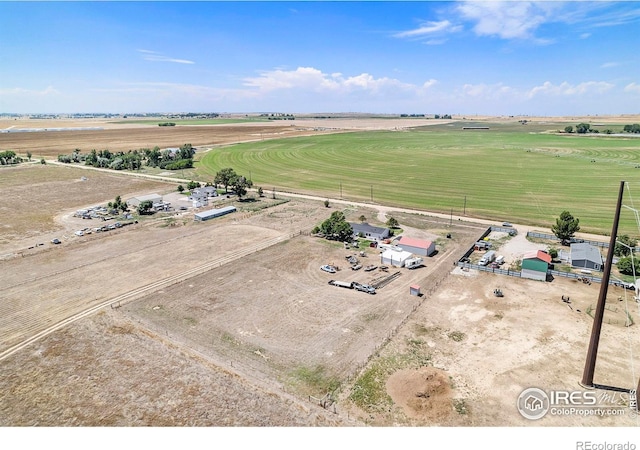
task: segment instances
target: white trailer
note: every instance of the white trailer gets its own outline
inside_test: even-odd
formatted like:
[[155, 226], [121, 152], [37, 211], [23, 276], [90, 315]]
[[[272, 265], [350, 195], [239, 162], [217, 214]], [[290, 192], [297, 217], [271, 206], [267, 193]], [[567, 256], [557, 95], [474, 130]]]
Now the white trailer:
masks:
[[420, 257], [416, 257], [414, 258], [408, 259], [404, 262], [404, 266], [408, 269], [414, 269], [422, 266], [423, 264], [423, 259]]

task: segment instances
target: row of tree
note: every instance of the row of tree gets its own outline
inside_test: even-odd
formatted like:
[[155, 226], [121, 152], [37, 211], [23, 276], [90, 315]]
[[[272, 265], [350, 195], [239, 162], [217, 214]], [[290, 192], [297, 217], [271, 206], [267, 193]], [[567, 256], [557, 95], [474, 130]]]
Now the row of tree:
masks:
[[141, 169], [143, 165], [169, 170], [176, 170], [193, 167], [193, 158], [195, 151], [191, 144], [184, 144], [177, 151], [173, 152], [167, 149], [161, 151], [159, 147], [131, 150], [126, 153], [122, 151], [116, 152], [112, 152], [107, 149], [98, 151], [94, 149], [86, 154], [81, 153], [80, 149], [75, 149], [74, 152], [68, 155], [58, 155], [58, 161], [65, 163], [83, 163], [95, 167], [104, 168], [108, 168], [116, 170], [137, 170]]
[[[593, 128], [592, 129], [590, 124], [586, 123], [579, 123], [575, 128], [575, 132], [579, 134], [593, 133], [597, 133], [601, 132], [597, 129]], [[625, 125], [623, 128], [623, 132], [632, 133], [640, 133], [640, 124], [633, 124], [631, 125]], [[567, 133], [574, 133], [574, 127], [570, 125], [565, 127], [564, 130]], [[609, 128], [608, 128], [602, 132], [609, 135], [615, 132]]]

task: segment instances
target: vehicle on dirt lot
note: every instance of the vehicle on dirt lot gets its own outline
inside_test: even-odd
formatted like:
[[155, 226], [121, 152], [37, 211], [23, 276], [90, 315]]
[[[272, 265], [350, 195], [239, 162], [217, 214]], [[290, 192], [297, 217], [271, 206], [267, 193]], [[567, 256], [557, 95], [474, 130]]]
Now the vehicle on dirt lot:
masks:
[[375, 270], [378, 267], [375, 265], [368, 265], [364, 267], [364, 271], [368, 271], [367, 272]]
[[362, 268], [362, 264], [355, 264], [357, 265], [353, 265], [352, 264], [351, 269], [355, 271], [360, 269]]
[[329, 273], [336, 273], [336, 271], [334, 267], [330, 265], [323, 265], [322, 267], [321, 265], [321, 270], [322, 270]]
[[359, 290], [357, 291], [365, 292], [369, 294], [375, 294], [376, 292], [375, 288], [372, 286], [367, 284], [363, 284], [355, 282], [352, 283], [354, 289]]
[[55, 238], [51, 240], [51, 243], [55, 244], [59, 244], [62, 242], [57, 238]]
[[330, 280], [328, 283], [335, 286], [349, 289], [353, 289], [354, 285], [354, 283], [350, 282], [346, 282], [335, 280]]

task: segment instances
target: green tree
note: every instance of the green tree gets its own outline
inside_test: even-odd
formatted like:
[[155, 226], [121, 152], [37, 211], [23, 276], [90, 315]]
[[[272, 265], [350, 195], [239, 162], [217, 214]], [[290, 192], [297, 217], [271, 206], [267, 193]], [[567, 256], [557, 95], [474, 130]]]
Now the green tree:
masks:
[[182, 192], [184, 191], [184, 187], [182, 185], [178, 185], [177, 190], [177, 191], [181, 193]]
[[558, 251], [556, 248], [551, 247], [548, 249], [548, 253], [551, 257], [553, 261], [554, 260], [558, 258]]
[[230, 185], [233, 189], [233, 191], [237, 194], [240, 199], [247, 193], [248, 188], [252, 187], [253, 184], [251, 180], [247, 180], [245, 176], [237, 176], [230, 180]]
[[42, 165], [46, 165], [46, 160], [43, 158], [41, 158], [40, 162]]
[[141, 201], [137, 208], [137, 212], [141, 215], [150, 214], [153, 207], [153, 202], [150, 200]]
[[263, 197], [264, 196], [263, 189], [262, 187], [258, 187], [258, 193], [259, 197]]
[[113, 202], [109, 202], [107, 206], [110, 208], [123, 211], [123, 212], [128, 210], [128, 206], [126, 202], [122, 200], [121, 196], [120, 195], [116, 196], [116, 197]]
[[328, 199], [324, 201], [324, 205], [327, 209], [328, 208], [330, 203]]
[[386, 223], [386, 225], [390, 228], [397, 228], [399, 225], [398, 221], [393, 217], [389, 217], [389, 218]]
[[31, 161], [32, 155], [33, 154], [29, 151], [27, 151], [26, 154], [29, 161]]
[[581, 123], [576, 126], [576, 132], [580, 134], [584, 134], [590, 132], [591, 130], [590, 124], [586, 123]]
[[180, 147], [178, 152], [177, 159], [190, 159], [194, 157], [195, 151], [193, 148], [191, 144], [184, 144], [184, 145]]
[[200, 187], [200, 185], [199, 183], [192, 180], [187, 183], [187, 188], [190, 192], [191, 191], [199, 187]]
[[637, 244], [637, 240], [632, 238], [627, 235], [621, 235], [617, 237], [616, 243], [614, 249], [614, 255], [620, 257], [625, 257], [629, 256], [633, 248], [635, 248]]
[[351, 225], [347, 222], [343, 212], [338, 211], [334, 211], [329, 218], [322, 223], [319, 230], [324, 234], [326, 238], [331, 240], [346, 241], [351, 239], [353, 232]]
[[564, 129], [565, 132], [568, 133], [573, 133], [573, 126], [566, 126]]
[[560, 240], [565, 244], [574, 236], [576, 232], [580, 230], [579, 219], [573, 217], [569, 211], [563, 211], [558, 219], [556, 219], [556, 223], [552, 225], [551, 230], [556, 236]]
[[238, 176], [235, 171], [231, 168], [224, 168], [217, 172], [213, 181], [217, 184], [222, 184], [225, 188], [225, 193], [229, 192], [228, 191], [228, 187], [234, 179]]
[[629, 256], [618, 259], [617, 267], [622, 274], [629, 275], [636, 275], [640, 274], [640, 260]]
[[360, 222], [366, 222], [367, 219], [366, 216], [362, 215], [359, 218]]

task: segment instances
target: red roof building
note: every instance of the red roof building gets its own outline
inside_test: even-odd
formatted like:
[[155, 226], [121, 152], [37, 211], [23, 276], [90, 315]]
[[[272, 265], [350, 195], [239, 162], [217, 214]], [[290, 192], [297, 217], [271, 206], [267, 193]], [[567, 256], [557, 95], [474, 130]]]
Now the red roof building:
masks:
[[435, 243], [430, 241], [420, 239], [412, 238], [406, 236], [402, 236], [399, 240], [397, 245], [405, 251], [407, 251], [417, 255], [426, 256], [430, 256], [436, 252]]

